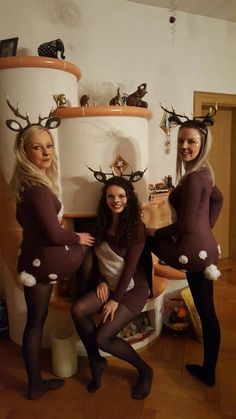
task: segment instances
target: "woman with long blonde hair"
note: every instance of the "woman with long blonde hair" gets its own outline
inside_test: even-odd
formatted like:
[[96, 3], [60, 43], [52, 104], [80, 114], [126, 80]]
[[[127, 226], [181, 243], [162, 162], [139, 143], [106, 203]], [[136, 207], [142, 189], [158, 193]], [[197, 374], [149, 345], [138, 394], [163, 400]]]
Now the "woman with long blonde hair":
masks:
[[[16, 217], [23, 230], [23, 236], [18, 259], [18, 265], [19, 279], [24, 288], [24, 293], [27, 309], [27, 319], [23, 336], [23, 355], [28, 378], [28, 398], [36, 399], [46, 392], [58, 388], [63, 384], [63, 380], [53, 379], [46, 380], [42, 378], [40, 360], [43, 331], [48, 312], [48, 308], [53, 286], [53, 283], [69, 277], [79, 269], [87, 252], [88, 246], [93, 246], [94, 238], [88, 233], [77, 233], [65, 230], [61, 225], [62, 211], [62, 206], [58, 198], [58, 175], [57, 160], [53, 138], [48, 128], [39, 124], [29, 124], [25, 129], [19, 128], [15, 143], [15, 152], [16, 158], [14, 170], [10, 185], [12, 193], [16, 202]], [[8, 120], [8, 126], [12, 129], [12, 120]]]

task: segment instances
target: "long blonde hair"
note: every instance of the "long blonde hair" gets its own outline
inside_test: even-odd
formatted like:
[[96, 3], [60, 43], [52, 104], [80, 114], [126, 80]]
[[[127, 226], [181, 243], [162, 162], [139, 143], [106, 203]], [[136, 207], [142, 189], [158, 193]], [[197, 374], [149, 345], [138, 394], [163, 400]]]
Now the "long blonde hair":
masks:
[[25, 186], [42, 185], [46, 186], [56, 195], [58, 195], [58, 170], [57, 157], [55, 153], [54, 155], [53, 160], [50, 168], [45, 172], [44, 172], [37, 168], [34, 164], [30, 162], [27, 156], [25, 149], [26, 144], [31, 141], [36, 134], [40, 132], [47, 131], [51, 139], [54, 147], [54, 140], [51, 134], [48, 129], [39, 125], [33, 125], [28, 128], [23, 133], [18, 133], [16, 137], [15, 143], [14, 150], [16, 156], [15, 165], [12, 177], [10, 183], [10, 188], [12, 196], [17, 202], [21, 201], [21, 196]]
[[[187, 120], [189, 121], [184, 122], [179, 129], [178, 134], [178, 138], [182, 129], [187, 128], [192, 128], [196, 129], [199, 133], [201, 138], [201, 147], [198, 155], [193, 161], [183, 163], [179, 153], [177, 150], [176, 169], [176, 183], [181, 183], [182, 179], [190, 173], [194, 171], [198, 171], [206, 167], [209, 169], [210, 174], [213, 184], [215, 183], [215, 178], [213, 170], [207, 158], [211, 148], [212, 141], [212, 137], [211, 133], [207, 128], [203, 129], [199, 126], [196, 121], [191, 121]], [[186, 171], [183, 175], [183, 168]]]

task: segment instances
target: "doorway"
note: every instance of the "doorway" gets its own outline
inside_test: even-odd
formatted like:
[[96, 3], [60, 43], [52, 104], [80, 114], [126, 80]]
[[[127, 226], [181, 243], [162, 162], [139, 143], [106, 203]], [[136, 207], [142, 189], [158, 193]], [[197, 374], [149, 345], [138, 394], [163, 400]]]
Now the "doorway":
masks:
[[220, 189], [224, 197], [223, 207], [219, 218], [213, 231], [217, 241], [221, 245], [221, 258], [236, 258], [236, 184], [235, 180], [236, 176], [236, 95], [226, 94], [220, 93], [204, 92], [194, 91], [194, 115], [204, 115], [209, 111], [209, 107], [214, 106], [217, 102], [218, 110], [214, 118], [215, 123], [211, 130], [213, 138], [212, 147], [209, 157], [209, 161], [214, 171], [216, 184]]

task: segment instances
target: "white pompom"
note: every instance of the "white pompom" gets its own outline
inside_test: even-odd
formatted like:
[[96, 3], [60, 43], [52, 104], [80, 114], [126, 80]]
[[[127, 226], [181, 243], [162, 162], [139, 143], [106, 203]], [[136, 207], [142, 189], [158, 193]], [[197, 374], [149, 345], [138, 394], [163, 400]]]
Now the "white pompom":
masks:
[[19, 275], [19, 282], [23, 285], [27, 287], [32, 287], [36, 284], [36, 280], [34, 276], [24, 271], [22, 271]]
[[56, 280], [58, 277], [58, 275], [56, 274], [49, 274], [48, 277], [52, 280]]
[[207, 257], [207, 252], [205, 250], [201, 250], [199, 253], [199, 258], [205, 260]]
[[34, 267], [38, 267], [42, 264], [41, 263], [40, 259], [37, 258], [33, 260], [32, 264]]
[[213, 264], [211, 264], [205, 268], [204, 273], [205, 277], [209, 280], [213, 280], [214, 281], [218, 279], [220, 277], [221, 273], [217, 268], [217, 266]]
[[187, 264], [188, 262], [188, 257], [185, 255], [181, 255], [178, 260], [180, 260], [178, 261], [182, 264]]

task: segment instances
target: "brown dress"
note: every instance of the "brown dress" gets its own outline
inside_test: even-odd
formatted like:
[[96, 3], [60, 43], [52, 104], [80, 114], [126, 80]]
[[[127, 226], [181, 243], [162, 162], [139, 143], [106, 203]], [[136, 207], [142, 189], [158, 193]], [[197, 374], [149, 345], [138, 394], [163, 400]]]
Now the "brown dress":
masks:
[[[119, 247], [114, 237], [106, 233], [105, 240], [114, 253], [124, 259], [124, 268], [115, 290], [111, 291], [110, 298], [122, 304], [135, 314], [139, 314], [146, 302], [149, 295], [149, 287], [147, 277], [146, 270], [141, 261], [141, 255], [144, 248], [146, 235], [145, 231], [145, 227], [143, 223], [139, 224], [137, 237], [128, 250], [125, 246]], [[106, 281], [106, 279], [100, 273], [98, 280], [99, 282]], [[126, 291], [130, 283], [132, 278], [134, 285], [130, 290]]]
[[27, 187], [22, 194], [22, 201], [17, 204], [17, 219], [23, 230], [23, 238], [18, 259], [18, 273], [24, 271], [34, 277], [37, 282], [49, 282], [63, 279], [73, 274], [80, 266], [83, 260], [85, 250], [85, 246], [79, 245], [79, 237], [73, 232], [63, 229], [58, 218], [58, 214], [61, 208], [61, 204], [57, 198], [48, 187], [41, 185]]
[[170, 193], [169, 200], [176, 213], [176, 221], [165, 227], [156, 230], [155, 236], [148, 239], [151, 250], [162, 260], [167, 264], [175, 268], [191, 272], [198, 272], [202, 271], [208, 266], [217, 264], [219, 257], [219, 248], [212, 233], [212, 229], [217, 219], [221, 209], [223, 201], [222, 195], [217, 186], [213, 186], [208, 167], [190, 173], [182, 179], [181, 183]]

